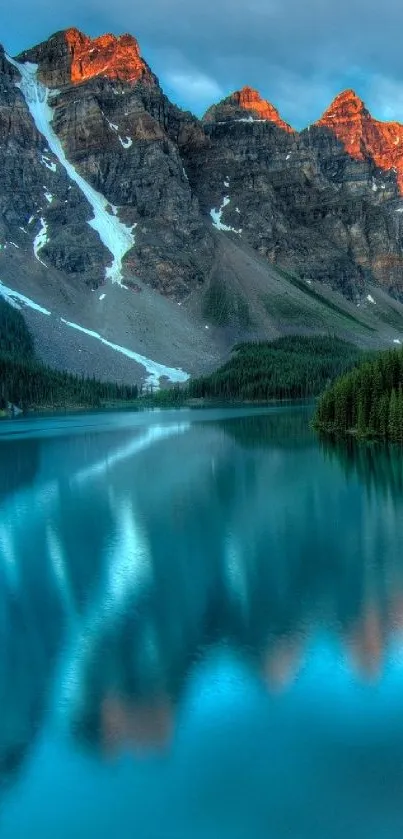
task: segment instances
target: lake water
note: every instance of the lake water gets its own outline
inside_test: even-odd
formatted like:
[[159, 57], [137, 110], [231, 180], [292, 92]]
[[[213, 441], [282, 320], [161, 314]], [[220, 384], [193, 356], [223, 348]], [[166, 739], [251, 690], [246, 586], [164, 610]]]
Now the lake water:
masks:
[[0, 838], [11, 839], [281, 839], [402, 839], [403, 822], [403, 457], [399, 450], [380, 446], [320, 442], [309, 428], [310, 407], [289, 408], [102, 414], [24, 420], [0, 425]]

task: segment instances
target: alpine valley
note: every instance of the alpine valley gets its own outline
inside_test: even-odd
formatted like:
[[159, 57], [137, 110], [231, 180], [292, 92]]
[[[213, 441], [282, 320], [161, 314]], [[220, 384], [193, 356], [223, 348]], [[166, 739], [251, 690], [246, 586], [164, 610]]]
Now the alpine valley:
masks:
[[0, 295], [22, 313], [33, 336], [37, 357], [54, 368], [127, 384], [180, 382], [218, 367], [238, 341], [275, 338], [293, 333], [337, 335], [365, 348], [387, 348], [403, 342], [403, 124], [376, 121], [352, 89], [339, 94], [318, 122], [297, 133], [259, 93], [248, 87], [211, 106], [201, 121], [168, 101], [133, 36], [107, 34], [92, 40], [76, 29], [69, 29], [13, 58], [0, 47]]

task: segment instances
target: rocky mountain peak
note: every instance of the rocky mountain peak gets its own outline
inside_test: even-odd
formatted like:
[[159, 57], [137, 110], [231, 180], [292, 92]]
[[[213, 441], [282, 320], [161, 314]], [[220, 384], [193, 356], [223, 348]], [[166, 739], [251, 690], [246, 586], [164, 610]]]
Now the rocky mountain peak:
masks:
[[363, 101], [352, 89], [347, 89], [336, 96], [329, 107], [324, 113], [319, 123], [324, 123], [333, 119], [338, 119], [352, 117], [356, 115], [361, 115], [367, 110]]
[[359, 161], [370, 157], [378, 168], [386, 171], [395, 170], [400, 193], [403, 194], [403, 125], [397, 122], [384, 122], [374, 119], [362, 101], [353, 90], [346, 90], [337, 96], [316, 125], [331, 130], [342, 144], [349, 155]]
[[206, 113], [204, 119], [205, 122], [212, 122], [237, 120], [241, 121], [256, 121], [260, 120], [274, 123], [275, 125], [288, 132], [293, 132], [291, 126], [282, 119], [277, 109], [269, 102], [263, 98], [258, 91], [248, 86], [244, 86], [241, 90], [236, 91], [221, 102], [211, 107]]
[[58, 32], [46, 41], [23, 53], [18, 58], [23, 61], [31, 61], [39, 65], [39, 78], [49, 87], [57, 87], [69, 84], [80, 84], [97, 76], [127, 83], [134, 83], [141, 79], [152, 83], [156, 80], [149, 67], [142, 58], [137, 40], [130, 33], [118, 36], [108, 33], [93, 39], [74, 27], [66, 30]]
[[240, 91], [236, 91], [233, 96], [239, 107], [251, 114], [253, 117], [273, 122], [283, 129], [290, 132], [292, 131], [292, 127], [282, 119], [277, 109], [269, 102], [263, 98], [258, 91], [248, 86], [244, 86]]
[[71, 57], [70, 75], [72, 83], [80, 83], [98, 75], [126, 82], [135, 82], [144, 76], [151, 75], [148, 67], [141, 57], [138, 41], [130, 33], [118, 36], [108, 33], [92, 39], [73, 27], [64, 33]]
[[363, 141], [364, 129], [364, 123], [367, 116], [370, 116], [363, 102], [356, 94], [353, 90], [349, 89], [340, 93], [333, 101], [329, 107], [315, 125], [330, 129], [343, 144], [347, 152], [356, 158], [362, 160], [365, 156], [365, 145]]

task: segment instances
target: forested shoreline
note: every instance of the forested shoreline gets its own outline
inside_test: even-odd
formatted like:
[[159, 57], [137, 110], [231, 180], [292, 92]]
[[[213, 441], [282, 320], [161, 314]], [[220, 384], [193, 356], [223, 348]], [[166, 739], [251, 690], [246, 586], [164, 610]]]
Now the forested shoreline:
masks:
[[324, 392], [318, 404], [314, 422], [316, 429], [335, 434], [354, 434], [360, 437], [371, 437], [393, 442], [403, 442], [403, 350], [396, 349], [381, 353], [373, 360], [365, 362], [341, 377]]
[[104, 382], [55, 370], [41, 363], [36, 357], [32, 338], [21, 312], [0, 298], [0, 413], [6, 414], [12, 405], [24, 411], [41, 409], [94, 408], [110, 405], [171, 406], [204, 402], [261, 402], [308, 399], [320, 396], [314, 424], [319, 430], [340, 434], [353, 433], [362, 437], [371, 436], [403, 443], [403, 350], [394, 350], [377, 354], [366, 354], [354, 345], [332, 336], [286, 336], [273, 341], [243, 343], [235, 347], [229, 360], [212, 374], [193, 379], [185, 386], [149, 394], [140, 393], [137, 387]]

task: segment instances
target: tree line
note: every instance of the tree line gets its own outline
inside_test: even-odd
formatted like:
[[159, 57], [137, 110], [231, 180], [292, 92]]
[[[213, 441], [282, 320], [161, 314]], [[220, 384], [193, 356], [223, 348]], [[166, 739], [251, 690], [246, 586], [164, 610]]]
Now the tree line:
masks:
[[333, 385], [325, 391], [320, 400], [316, 411], [315, 424], [317, 428], [333, 433], [345, 434], [352, 432], [361, 437], [374, 437], [397, 442], [403, 442], [403, 349], [394, 349], [380, 354], [372, 360], [368, 360], [337, 380]]

